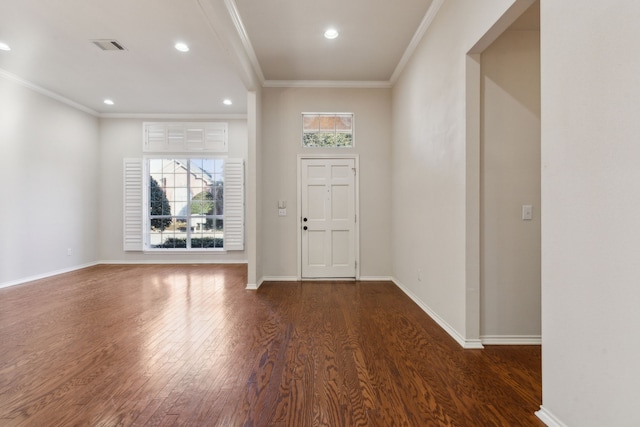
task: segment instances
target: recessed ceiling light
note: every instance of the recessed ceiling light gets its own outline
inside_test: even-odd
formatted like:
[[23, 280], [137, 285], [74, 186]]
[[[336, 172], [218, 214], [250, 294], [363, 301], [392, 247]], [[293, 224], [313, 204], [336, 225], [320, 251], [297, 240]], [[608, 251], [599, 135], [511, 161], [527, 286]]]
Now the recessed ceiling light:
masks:
[[339, 34], [337, 30], [333, 28], [330, 28], [326, 30], [324, 34], [324, 37], [328, 39], [333, 39], [337, 38]]
[[102, 102], [104, 102], [104, 104], [109, 105], [114, 105], [114, 101], [110, 99], [106, 99]]
[[224, 99], [223, 102], [223, 104], [228, 106], [231, 105], [232, 105], [232, 101], [229, 99]]
[[0, 50], [6, 51], [10, 51], [11, 50], [10, 46], [5, 43], [1, 42], [0, 43]]
[[187, 52], [190, 50], [188, 46], [184, 43], [180, 42], [178, 43], [176, 43], [174, 47], [179, 51], [182, 52]]

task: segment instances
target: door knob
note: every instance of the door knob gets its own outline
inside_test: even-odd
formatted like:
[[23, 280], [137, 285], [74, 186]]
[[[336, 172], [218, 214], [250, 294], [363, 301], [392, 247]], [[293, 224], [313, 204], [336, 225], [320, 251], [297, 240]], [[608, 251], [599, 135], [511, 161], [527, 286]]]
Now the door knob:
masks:
[[304, 225], [303, 230], [307, 230], [308, 228], [309, 227], [305, 226]]
[[305, 217], [304, 219], [303, 217], [303, 221], [306, 222], [309, 220]]

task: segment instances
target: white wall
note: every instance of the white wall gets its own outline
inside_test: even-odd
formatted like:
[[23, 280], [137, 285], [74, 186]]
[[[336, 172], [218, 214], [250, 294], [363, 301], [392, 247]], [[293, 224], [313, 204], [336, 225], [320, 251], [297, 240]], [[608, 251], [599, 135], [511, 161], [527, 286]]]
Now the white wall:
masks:
[[262, 89], [248, 92], [248, 115], [247, 119], [248, 135], [248, 160], [246, 168], [247, 179], [246, 188], [246, 210], [245, 237], [248, 269], [247, 274], [247, 289], [257, 289], [260, 280], [263, 276], [262, 247], [263, 224], [262, 219], [262, 148], [261, 139]]
[[[360, 269], [361, 277], [390, 277], [390, 165], [389, 161], [391, 128], [390, 89], [268, 88], [264, 88], [262, 95], [262, 139], [261, 143], [262, 161], [262, 252], [263, 272], [265, 277], [296, 277], [298, 273], [297, 262], [297, 229], [299, 222], [296, 218], [297, 188], [297, 155], [302, 154], [360, 154]], [[355, 147], [351, 149], [303, 149], [301, 145], [301, 112], [353, 112], [355, 116]], [[287, 217], [278, 217], [277, 200], [287, 200]]]
[[[96, 118], [38, 93], [0, 75], [0, 208], [0, 286], [55, 273], [94, 263], [97, 259], [97, 241], [99, 224], [98, 197], [98, 127]], [[66, 254], [70, 247], [71, 255]]]
[[434, 20], [393, 89], [392, 188], [392, 225], [393, 269], [397, 281], [441, 322], [461, 343], [467, 339], [467, 293], [479, 290], [466, 287], [466, 148], [466, 113], [465, 102], [466, 72], [466, 54], [507, 10], [515, 2], [511, 0], [493, 0], [480, 2], [445, 1]]
[[640, 413], [637, 409], [640, 379], [638, 333], [640, 329], [640, 160], [640, 2], [633, 0], [614, 0], [606, 2], [584, 2], [579, 0], [543, 1], [541, 5], [542, 126], [542, 259], [543, 415], [553, 415], [569, 426], [640, 426]]
[[[147, 121], [160, 121], [162, 120], [120, 119], [102, 118], [100, 122], [100, 198], [99, 203], [102, 214], [100, 236], [100, 261], [109, 263], [126, 262], [152, 263], [157, 262], [247, 262], [246, 251], [231, 251], [225, 254], [208, 253], [192, 254], [153, 254], [138, 252], [123, 252], [123, 234], [122, 230], [123, 218], [123, 190], [122, 177], [123, 159], [129, 157], [142, 157], [142, 122]], [[247, 120], [219, 120], [229, 123], [228, 156], [247, 160]]]
[[[540, 211], [540, 34], [538, 30], [524, 30], [517, 28], [505, 32], [482, 53], [481, 67], [482, 103], [481, 166], [481, 229], [480, 334], [483, 341], [496, 343], [539, 342], [541, 332], [540, 317]], [[533, 205], [533, 220], [522, 221], [521, 208], [523, 204]]]

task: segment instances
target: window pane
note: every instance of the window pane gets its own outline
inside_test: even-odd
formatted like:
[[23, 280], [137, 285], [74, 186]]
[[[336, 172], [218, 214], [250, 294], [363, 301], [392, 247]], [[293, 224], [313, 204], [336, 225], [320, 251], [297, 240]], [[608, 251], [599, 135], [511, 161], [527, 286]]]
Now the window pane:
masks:
[[334, 131], [335, 129], [335, 123], [336, 119], [334, 115], [322, 115], [324, 116], [320, 116], [320, 131]]
[[162, 174], [162, 160], [158, 159], [151, 159], [149, 162], [149, 170], [152, 175], [157, 174]]
[[222, 159], [215, 159], [214, 162], [214, 169], [217, 174], [222, 174], [224, 169], [224, 160]]
[[192, 169], [196, 168], [202, 169], [204, 159], [190, 159], [191, 163]]
[[306, 147], [315, 147], [316, 143], [315, 138], [317, 134], [315, 133], [306, 133], [304, 134], [303, 135], [303, 146]]
[[218, 232], [212, 228], [213, 220], [212, 216], [208, 218], [204, 216], [199, 218], [195, 217], [191, 217], [191, 225], [192, 229], [191, 236], [191, 247], [197, 249], [222, 248], [223, 244], [222, 233]]
[[217, 215], [222, 215], [223, 211], [224, 197], [223, 198], [224, 191], [223, 182], [218, 180], [212, 188], [212, 192], [214, 203], [214, 209], [215, 207], [214, 214]]
[[340, 147], [351, 147], [353, 144], [352, 138], [352, 134], [350, 133], [337, 133], [335, 136], [335, 146]]
[[213, 214], [215, 204], [213, 196], [209, 189], [205, 189], [194, 196], [191, 201], [191, 215], [209, 215]]
[[169, 219], [169, 225], [162, 229], [160, 228], [152, 228], [149, 237], [149, 243], [152, 248], [162, 248], [167, 249], [186, 248], [186, 228], [180, 226], [180, 222], [174, 221], [174, 219]]
[[181, 216], [188, 215], [188, 203], [189, 199], [188, 190], [185, 186], [181, 188], [174, 188], [174, 199], [173, 203], [175, 207], [175, 214]]
[[187, 245], [186, 244], [186, 236], [185, 238], [177, 236], [170, 236], [165, 238], [161, 244], [156, 247], [167, 249], [186, 249]]
[[[148, 178], [150, 183], [149, 190], [149, 212], [151, 216], [171, 215], [171, 206], [165, 190], [152, 175]], [[166, 219], [159, 219], [152, 221], [151, 225], [155, 228], [166, 228], [171, 221]]]
[[210, 177], [211, 176], [215, 173], [215, 161], [212, 159], [197, 159], [199, 163], [198, 165], [204, 174]]
[[337, 131], [352, 130], [352, 116], [350, 115], [339, 115], [337, 116], [336, 117], [336, 129]]
[[319, 117], [316, 115], [305, 115], [307, 114], [303, 115], [303, 130], [306, 131], [312, 131], [314, 132], [319, 130]]

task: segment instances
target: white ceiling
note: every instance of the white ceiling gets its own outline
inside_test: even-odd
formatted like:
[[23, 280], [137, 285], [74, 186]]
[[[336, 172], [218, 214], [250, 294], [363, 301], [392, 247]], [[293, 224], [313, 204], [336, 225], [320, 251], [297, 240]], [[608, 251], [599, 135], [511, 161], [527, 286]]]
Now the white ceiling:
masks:
[[[97, 115], [156, 114], [179, 115], [230, 115], [246, 113], [246, 91], [251, 85], [251, 70], [258, 76], [258, 84], [272, 84], [276, 81], [328, 81], [358, 83], [388, 83], [426, 15], [432, 0], [325, 0], [321, 2], [306, 0], [112, 0], [0, 0], [0, 41], [11, 45], [11, 52], [0, 51], [0, 74], [59, 96]], [[125, 51], [102, 51], [92, 43], [93, 39], [115, 39], [125, 47]], [[326, 40], [322, 35], [327, 26], [334, 26], [341, 34], [336, 40]], [[190, 53], [180, 53], [172, 47], [179, 40], [190, 45]], [[105, 98], [114, 99], [113, 107], [102, 104]], [[222, 104], [224, 98], [233, 99], [231, 107]]]
[[[322, 0], [271, 0], [267, 1], [245, 0], [235, 0], [239, 14], [243, 22], [266, 80], [328, 80], [351, 81], [389, 81], [396, 67], [427, 11], [432, 0]], [[340, 34], [337, 39], [327, 41], [322, 34], [329, 27], [335, 28]]]

